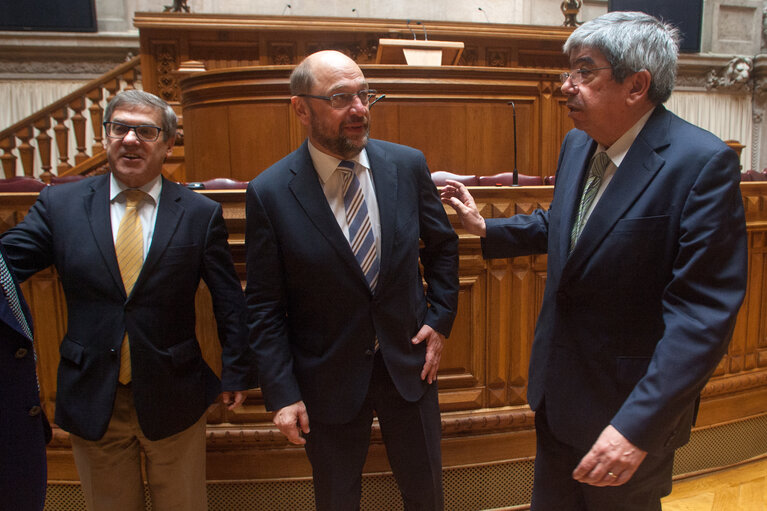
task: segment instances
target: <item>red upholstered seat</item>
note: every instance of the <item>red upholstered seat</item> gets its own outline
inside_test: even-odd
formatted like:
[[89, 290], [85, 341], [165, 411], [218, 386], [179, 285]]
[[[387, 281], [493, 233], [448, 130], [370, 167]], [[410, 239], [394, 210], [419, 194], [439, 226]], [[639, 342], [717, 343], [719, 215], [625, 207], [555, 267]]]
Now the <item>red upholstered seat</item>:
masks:
[[248, 185], [248, 181], [241, 181], [235, 180], [228, 178], [214, 178], [202, 182], [204, 188], [209, 190], [226, 189], [245, 189]]
[[39, 180], [31, 177], [20, 176], [4, 179], [0, 179], [0, 192], [38, 192], [44, 188], [46, 184]]
[[767, 176], [762, 172], [755, 170], [748, 170], [741, 174], [741, 181], [767, 181]]
[[457, 174], [444, 171], [438, 171], [431, 173], [432, 180], [436, 186], [444, 186], [447, 179], [458, 181], [467, 186], [477, 186], [479, 183], [477, 176], [473, 175]]
[[74, 182], [79, 181], [89, 176], [74, 174], [73, 175], [57, 176], [51, 176], [51, 185], [54, 185]]
[[[479, 176], [479, 185], [484, 186], [509, 186], [513, 185], [513, 172], [505, 172], [488, 176]], [[543, 185], [543, 178], [540, 176], [531, 176], [518, 173], [518, 185], [525, 186], [539, 186]]]

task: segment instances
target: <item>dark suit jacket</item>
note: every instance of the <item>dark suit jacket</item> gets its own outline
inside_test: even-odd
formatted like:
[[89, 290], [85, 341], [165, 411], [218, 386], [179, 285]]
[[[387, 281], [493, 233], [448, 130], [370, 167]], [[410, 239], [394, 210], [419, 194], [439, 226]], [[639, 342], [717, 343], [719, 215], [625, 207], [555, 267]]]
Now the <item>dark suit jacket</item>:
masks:
[[[27, 338], [15, 317], [4, 294], [0, 288], [0, 497], [7, 509], [33, 510], [43, 508], [46, 486], [46, 462], [45, 445], [50, 433], [50, 428], [41, 407], [36, 376], [36, 365], [32, 342]], [[20, 290], [16, 284], [17, 293], [28, 324], [32, 327], [31, 316]], [[5, 253], [0, 243], [0, 257], [5, 257]]]
[[[350, 247], [329, 206], [312, 163], [306, 143], [251, 181], [247, 191], [247, 295], [251, 333], [256, 347], [261, 385], [268, 407], [274, 410], [303, 399], [311, 419], [333, 424], [349, 422], [359, 410], [366, 395], [373, 365], [373, 344], [377, 335], [387, 368], [399, 392], [408, 401], [420, 399], [428, 385], [420, 379], [427, 343], [414, 346], [410, 341], [424, 323], [448, 336], [456, 313], [458, 286], [457, 271], [457, 236], [450, 225], [431, 179], [423, 154], [412, 148], [370, 139], [367, 148], [381, 219], [381, 264], [377, 288], [372, 294]], [[419, 265], [419, 254], [428, 288], [425, 293]]]
[[143, 432], [151, 440], [161, 439], [183, 430], [197, 421], [220, 392], [221, 384], [202, 358], [195, 332], [195, 295], [201, 277], [210, 290], [223, 352], [223, 385], [226, 390], [242, 390], [250, 387], [244, 296], [228, 250], [227, 233], [219, 204], [164, 179], [154, 233], [148, 255], [130, 296], [126, 296], [116, 258], [109, 211], [109, 175], [105, 175], [71, 184], [46, 187], [21, 223], [4, 234], [2, 239], [19, 277], [24, 279], [52, 264], [57, 268], [67, 300], [68, 320], [67, 331], [60, 348], [55, 422], [64, 429], [89, 440], [102, 438], [111, 416], [118, 379], [120, 346], [126, 329], [131, 341], [132, 386], [138, 418]]
[[485, 257], [505, 257], [548, 252], [547, 282], [530, 361], [528, 400], [534, 410], [544, 404], [553, 433], [568, 444], [587, 451], [605, 426], [611, 423], [635, 445], [652, 453], [663, 453], [687, 442], [699, 393], [726, 350], [745, 290], [747, 275], [747, 241], [736, 154], [715, 136], [684, 121], [660, 106], [656, 109], [636, 139], [595, 208], [572, 254], [568, 257], [569, 239], [589, 159], [597, 144], [583, 131], [573, 130], [565, 138], [560, 153], [554, 197], [549, 210], [489, 221], [483, 247]]

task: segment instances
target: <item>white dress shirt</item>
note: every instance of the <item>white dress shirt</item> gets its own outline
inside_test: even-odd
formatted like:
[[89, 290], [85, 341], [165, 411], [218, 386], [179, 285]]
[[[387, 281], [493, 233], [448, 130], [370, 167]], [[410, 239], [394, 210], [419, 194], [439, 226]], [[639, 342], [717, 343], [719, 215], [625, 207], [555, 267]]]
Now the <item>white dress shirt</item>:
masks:
[[[347, 221], [343, 193], [343, 177], [342, 172], [337, 170], [338, 164], [342, 161], [319, 150], [309, 140], [308, 147], [313, 164], [319, 178], [322, 188], [337, 222], [347, 239], [349, 239], [349, 227]], [[381, 235], [380, 218], [376, 195], [366, 150], [364, 148], [356, 157], [349, 160], [355, 163], [354, 171], [358, 178], [365, 199], [372, 228], [375, 238], [376, 248], [380, 259], [381, 249], [380, 241]]]

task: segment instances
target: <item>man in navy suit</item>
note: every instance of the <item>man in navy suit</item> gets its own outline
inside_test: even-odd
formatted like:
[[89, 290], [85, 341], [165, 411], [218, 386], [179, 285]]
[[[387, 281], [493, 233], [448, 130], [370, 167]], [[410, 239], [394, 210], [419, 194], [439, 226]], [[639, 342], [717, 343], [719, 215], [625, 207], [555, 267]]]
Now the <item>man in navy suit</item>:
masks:
[[[173, 149], [177, 119], [171, 107], [155, 96], [138, 90], [119, 93], [105, 109], [106, 152], [111, 173], [71, 184], [45, 188], [23, 222], [6, 232], [2, 239], [14, 268], [22, 280], [53, 264], [59, 274], [67, 302], [67, 331], [60, 345], [55, 422], [70, 434], [74, 455], [89, 510], [144, 510], [144, 488], [141, 469], [141, 452], [146, 456], [146, 473], [154, 509], [206, 510], [205, 448], [206, 410], [221, 392], [222, 384], [203, 359], [195, 331], [195, 295], [202, 277], [210, 291], [222, 349], [224, 402], [232, 408], [244, 400], [244, 391], [254, 385], [248, 345], [244, 297], [228, 246], [221, 205], [161, 177], [162, 164]], [[136, 236], [123, 236], [124, 228]], [[133, 248], [123, 255], [126, 244]]]
[[562, 90], [576, 128], [566, 136], [560, 152], [554, 196], [549, 210], [503, 219], [482, 219], [467, 189], [453, 180], [443, 191], [442, 200], [455, 208], [468, 232], [481, 236], [485, 258], [547, 253], [547, 281], [530, 361], [528, 400], [536, 415], [537, 448], [532, 510], [661, 510], [660, 498], [670, 492], [674, 450], [688, 441], [700, 392], [725, 352], [746, 290], [747, 243], [737, 155], [715, 136], [678, 118], [661, 106], [671, 93], [675, 79], [678, 46], [676, 29], [642, 13], [612, 12], [576, 28], [564, 46], [572, 71], [562, 75]]
[[449, 335], [456, 312], [458, 289], [457, 237], [449, 223], [422, 153], [412, 148], [368, 139], [370, 102], [373, 95], [359, 67], [351, 59], [333, 50], [310, 54], [291, 75], [292, 106], [309, 135], [302, 146], [252, 180], [247, 191], [247, 297], [251, 332], [257, 355], [262, 388], [268, 408], [276, 411], [274, 422], [291, 442], [304, 445], [312, 466], [317, 509], [339, 511], [360, 508], [361, 474], [369, 443], [373, 413], [377, 414], [389, 460], [407, 509], [435, 510], [443, 508], [439, 412], [436, 375], [445, 338]]
[[45, 499], [47, 479], [45, 446], [50, 437], [50, 427], [41, 406], [36, 375], [36, 362], [34, 353], [31, 316], [18, 286], [6, 262], [4, 249], [0, 243], [0, 437], [0, 498], [7, 509], [30, 511], [43, 509]]

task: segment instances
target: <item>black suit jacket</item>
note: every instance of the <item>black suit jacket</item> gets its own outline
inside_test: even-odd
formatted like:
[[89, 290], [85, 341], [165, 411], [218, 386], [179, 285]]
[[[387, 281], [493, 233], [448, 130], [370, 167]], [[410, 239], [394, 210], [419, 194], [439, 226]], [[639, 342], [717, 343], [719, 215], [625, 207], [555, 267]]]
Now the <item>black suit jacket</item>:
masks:
[[659, 455], [688, 441], [698, 395], [725, 352], [745, 293], [747, 277], [747, 239], [736, 154], [713, 135], [686, 122], [659, 105], [642, 129], [591, 215], [572, 254], [568, 255], [569, 241], [587, 167], [597, 144], [584, 132], [575, 129], [566, 136], [560, 152], [554, 196], [549, 210], [487, 221], [487, 236], [483, 243], [485, 257], [505, 257], [548, 252], [547, 281], [530, 361], [528, 400], [534, 410], [544, 405], [551, 429], [558, 438], [585, 451], [589, 449], [603, 429], [610, 423], [639, 448]]
[[226, 390], [243, 390], [252, 387], [242, 289], [234, 270], [220, 205], [179, 185], [163, 179], [154, 232], [149, 251], [131, 294], [126, 296], [115, 253], [109, 209], [109, 175], [104, 175], [75, 183], [44, 188], [22, 223], [3, 234], [3, 242], [19, 276], [23, 279], [52, 264], [57, 268], [67, 300], [67, 332], [60, 346], [55, 422], [64, 429], [92, 441], [103, 436], [110, 419], [118, 380], [120, 346], [126, 329], [131, 341], [132, 386], [138, 419], [145, 435], [154, 441], [182, 431], [197, 421], [221, 391], [221, 383], [202, 358], [195, 332], [195, 296], [201, 277], [210, 290], [223, 352], [223, 385]]
[[[410, 341], [424, 323], [448, 336], [456, 313], [458, 290], [458, 242], [433, 185], [423, 154], [412, 148], [370, 139], [367, 149], [380, 213], [381, 231], [380, 273], [376, 290], [372, 294], [352, 251], [329, 206], [312, 163], [306, 142], [297, 150], [269, 168], [250, 183], [247, 192], [247, 295], [251, 333], [257, 353], [261, 385], [268, 407], [274, 410], [303, 399], [311, 419], [333, 424], [349, 422], [359, 410], [366, 395], [373, 366], [373, 345], [377, 336], [388, 371], [401, 395], [410, 402], [420, 399], [428, 385], [420, 379], [427, 344], [412, 345]], [[419, 265], [419, 256], [428, 287], [425, 292]]]
[[[42, 509], [46, 490], [46, 460], [45, 445], [50, 436], [50, 428], [41, 407], [36, 376], [36, 363], [32, 343], [13, 314], [5, 294], [0, 289], [0, 493], [4, 505], [10, 509]], [[31, 316], [18, 285], [14, 282], [23, 312], [31, 329]], [[0, 257], [5, 258], [5, 253], [0, 243]]]

